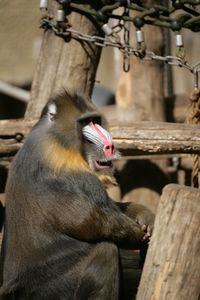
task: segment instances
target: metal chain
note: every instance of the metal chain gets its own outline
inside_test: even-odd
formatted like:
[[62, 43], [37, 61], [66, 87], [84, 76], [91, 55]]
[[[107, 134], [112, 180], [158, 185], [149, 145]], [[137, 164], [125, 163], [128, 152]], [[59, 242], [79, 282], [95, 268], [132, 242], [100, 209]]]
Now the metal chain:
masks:
[[[124, 20], [123, 30], [124, 28], [123, 41], [125, 46], [123, 54], [123, 68], [124, 72], [129, 72], [130, 68], [130, 49], [129, 51], [130, 43], [130, 23], [125, 21]], [[129, 9], [125, 8], [124, 10], [124, 14], [125, 16], [129, 16]]]
[[[41, 26], [46, 30], [51, 30], [57, 35], [67, 40], [74, 39], [88, 43], [92, 43], [100, 47], [112, 47], [117, 48], [123, 53], [123, 65], [124, 71], [128, 72], [130, 68], [130, 56], [133, 55], [145, 61], [148, 60], [161, 61], [169, 65], [179, 66], [188, 70], [193, 73], [194, 81], [194, 86], [198, 86], [198, 82], [200, 70], [200, 62], [193, 66], [189, 65], [185, 59], [185, 53], [183, 39], [180, 29], [185, 26], [186, 23], [192, 24], [200, 28], [200, 14], [196, 8], [199, 3], [200, 5], [200, 0], [172, 0], [172, 8], [167, 8], [160, 5], [154, 5], [150, 7], [144, 6], [142, 1], [125, 0], [121, 1], [102, 0], [102, 7], [97, 11], [89, 5], [81, 5], [76, 3], [72, 0], [55, 0], [61, 4], [55, 16], [48, 16], [48, 0], [40, 0], [40, 7], [42, 15]], [[154, 52], [146, 51], [146, 48], [143, 31], [140, 29], [146, 24], [162, 26], [164, 25], [160, 23], [161, 19], [165, 23], [166, 27], [170, 28], [175, 31], [176, 51], [176, 56], [164, 56], [156, 55]], [[80, 12], [80, 13], [90, 15], [95, 18], [101, 29], [105, 33], [105, 37], [101, 36], [92, 36], [74, 30], [68, 22], [66, 17], [66, 13], [69, 13], [74, 9]], [[130, 26], [132, 22], [136, 29], [136, 47], [130, 46]], [[119, 7], [124, 7], [124, 12], [120, 15], [114, 15], [112, 11]], [[188, 13], [186, 14], [177, 15], [176, 19], [170, 17], [172, 14], [180, 9]], [[118, 24], [111, 27], [107, 22], [110, 18], [114, 18], [118, 20]], [[133, 18], [129, 14], [129, 10], [135, 10], [140, 12], [140, 15]], [[119, 34], [123, 31], [123, 35]], [[123, 40], [122, 42], [121, 36], [123, 36]], [[192, 19], [195, 19], [193, 23]]]
[[57, 27], [56, 22], [47, 18], [43, 18], [41, 25], [45, 30], [51, 29], [56, 35], [66, 38], [65, 37], [74, 39], [84, 41], [88, 43], [92, 43], [100, 47], [112, 47], [117, 48], [125, 55], [128, 51], [128, 56], [133, 55], [140, 58], [145, 61], [153, 60], [157, 61], [161, 61], [168, 64], [180, 67], [185, 68], [194, 74], [194, 81], [196, 82], [198, 79], [198, 74], [200, 71], [200, 61], [193, 66], [189, 64], [181, 58], [176, 56], [162, 56], [158, 55], [151, 51], [146, 51], [144, 57], [141, 56], [141, 52], [136, 48], [132, 46], [128, 43], [127, 36], [125, 42], [121, 42], [120, 38], [117, 32], [120, 30], [118, 26], [114, 28], [118, 28], [117, 31], [112, 32], [109, 36], [102, 37], [98, 36], [91, 36], [77, 31], [67, 26], [63, 29]]

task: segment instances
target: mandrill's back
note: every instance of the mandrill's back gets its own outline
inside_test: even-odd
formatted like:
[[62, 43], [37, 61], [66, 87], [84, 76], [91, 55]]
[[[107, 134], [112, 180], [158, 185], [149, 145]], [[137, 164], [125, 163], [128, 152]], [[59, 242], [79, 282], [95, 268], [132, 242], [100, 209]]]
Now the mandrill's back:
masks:
[[[43, 162], [38, 151], [38, 145], [34, 143], [37, 139], [37, 135], [41, 135], [40, 127], [38, 125], [27, 139], [23, 147], [18, 153], [10, 169], [6, 187], [6, 208], [4, 230], [4, 236], [2, 245], [1, 262], [2, 267], [1, 270], [2, 285], [0, 289], [0, 293], [4, 295], [1, 299], [62, 299], [63, 294], [68, 295], [66, 299], [72, 299], [75, 288], [80, 280], [80, 273], [73, 271], [76, 265], [78, 266], [82, 257], [87, 255], [92, 247], [89, 243], [80, 241], [65, 234], [55, 228], [55, 221], [51, 215], [51, 209], [59, 201], [58, 190], [66, 200], [73, 201], [72, 193], [77, 194], [77, 189], [74, 184], [75, 178], [73, 179], [65, 172], [61, 177], [51, 172]], [[68, 189], [62, 188], [66, 181]]]

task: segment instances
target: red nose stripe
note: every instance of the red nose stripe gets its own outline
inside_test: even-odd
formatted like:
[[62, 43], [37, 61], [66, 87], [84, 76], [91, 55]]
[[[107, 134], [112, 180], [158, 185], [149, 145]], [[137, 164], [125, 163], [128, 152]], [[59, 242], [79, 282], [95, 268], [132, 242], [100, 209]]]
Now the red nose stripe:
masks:
[[96, 131], [102, 139], [104, 142], [104, 144], [111, 144], [109, 140], [107, 138], [101, 131], [94, 123], [90, 122], [89, 126], [90, 124], [90, 128], [91, 126], [95, 131], [96, 129]]

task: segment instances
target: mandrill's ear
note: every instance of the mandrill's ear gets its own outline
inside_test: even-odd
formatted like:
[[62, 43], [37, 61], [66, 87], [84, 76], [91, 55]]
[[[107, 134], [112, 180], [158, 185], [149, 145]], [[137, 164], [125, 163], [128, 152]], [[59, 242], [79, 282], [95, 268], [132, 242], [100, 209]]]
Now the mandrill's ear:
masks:
[[40, 119], [44, 117], [45, 116], [47, 116], [48, 120], [52, 122], [53, 120], [54, 122], [55, 116], [57, 113], [57, 107], [55, 102], [54, 101], [50, 101], [52, 102], [47, 103], [43, 109], [41, 114]]
[[53, 102], [51, 103], [49, 103], [47, 107], [47, 114], [50, 121], [53, 122], [55, 120], [55, 116], [57, 112], [57, 108], [55, 103]]

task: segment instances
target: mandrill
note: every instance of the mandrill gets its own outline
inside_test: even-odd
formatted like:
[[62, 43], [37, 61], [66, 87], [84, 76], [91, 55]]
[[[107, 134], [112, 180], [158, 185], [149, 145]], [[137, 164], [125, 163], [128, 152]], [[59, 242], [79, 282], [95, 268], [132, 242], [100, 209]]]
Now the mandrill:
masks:
[[154, 219], [153, 215], [145, 208], [136, 204], [124, 203], [116, 203], [111, 200], [106, 192], [105, 185], [113, 181], [112, 172], [112, 161], [119, 157], [118, 151], [114, 148], [111, 137], [106, 128], [106, 121], [96, 109], [89, 99], [80, 95], [65, 92], [50, 99], [43, 111], [40, 119], [28, 136], [23, 146], [14, 159], [10, 170], [6, 187], [6, 208], [4, 234], [1, 256], [1, 278], [0, 299], [39, 300], [112, 300], [123, 299], [122, 293], [123, 289], [120, 274], [120, 263], [119, 248], [138, 248], [143, 244], [148, 242], [148, 231], [143, 228], [152, 228]]

